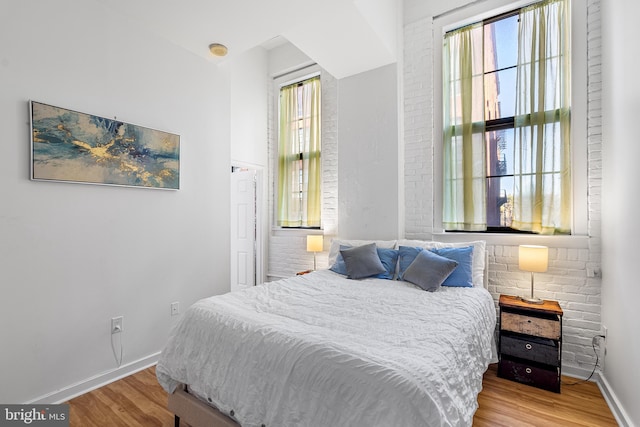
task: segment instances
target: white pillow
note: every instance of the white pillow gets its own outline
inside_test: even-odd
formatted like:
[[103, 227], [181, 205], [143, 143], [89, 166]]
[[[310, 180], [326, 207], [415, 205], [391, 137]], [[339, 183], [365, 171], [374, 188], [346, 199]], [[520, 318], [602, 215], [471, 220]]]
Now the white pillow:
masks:
[[455, 248], [473, 246], [472, 279], [474, 287], [485, 287], [484, 281], [486, 250], [486, 241], [480, 241], [448, 243], [433, 241], [399, 239], [396, 248], [400, 246], [419, 247], [427, 249], [453, 247]]
[[376, 243], [377, 248], [395, 249], [396, 244], [397, 240], [348, 240], [332, 239], [328, 259], [328, 263], [329, 267], [333, 266], [340, 251], [340, 245], [349, 246], [354, 247], [372, 243]]

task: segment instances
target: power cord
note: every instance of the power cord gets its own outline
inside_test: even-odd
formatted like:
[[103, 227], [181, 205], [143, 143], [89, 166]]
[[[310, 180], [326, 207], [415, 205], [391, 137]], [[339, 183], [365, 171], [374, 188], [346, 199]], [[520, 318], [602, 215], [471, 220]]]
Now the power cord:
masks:
[[593, 376], [598, 365], [599, 360], [599, 356], [597, 351], [595, 347], [596, 339], [596, 338], [600, 338], [604, 339], [606, 337], [603, 335], [597, 335], [592, 338], [592, 346], [594, 353], [596, 357], [596, 361], [594, 365], [594, 367], [591, 373], [588, 378], [576, 382], [570, 383], [563, 382], [564, 385], [569, 385], [571, 386], [581, 384], [589, 381], [592, 377]]
[[[118, 369], [121, 366], [123, 358], [123, 346], [122, 339], [121, 334], [122, 336], [123, 331], [120, 330], [116, 333], [112, 333], [111, 336], [111, 345], [114, 357], [115, 357], [117, 364]], [[119, 335], [120, 337], [120, 350], [119, 355], [117, 354], [114, 342], [114, 335]]]

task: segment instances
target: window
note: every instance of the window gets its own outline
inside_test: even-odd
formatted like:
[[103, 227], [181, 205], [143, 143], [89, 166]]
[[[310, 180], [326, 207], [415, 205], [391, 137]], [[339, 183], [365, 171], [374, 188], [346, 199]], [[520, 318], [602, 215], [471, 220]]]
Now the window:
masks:
[[569, 38], [569, 14], [567, 0], [547, 0], [445, 33], [443, 50], [443, 228], [450, 231], [514, 231], [544, 234], [569, 234], [571, 230], [570, 69]]
[[316, 76], [299, 82], [281, 87], [279, 102], [278, 185], [277, 225], [281, 227], [310, 228], [320, 228], [321, 224], [321, 94], [320, 77]]

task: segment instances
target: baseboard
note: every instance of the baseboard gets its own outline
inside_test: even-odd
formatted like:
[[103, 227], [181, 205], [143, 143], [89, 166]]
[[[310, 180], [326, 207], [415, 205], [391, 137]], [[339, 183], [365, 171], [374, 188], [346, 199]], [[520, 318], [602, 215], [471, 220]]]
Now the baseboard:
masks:
[[[594, 368], [587, 369], [580, 367], [571, 365], [563, 364], [562, 367], [562, 374], [580, 380], [586, 380], [591, 374]], [[599, 370], [596, 370], [591, 379], [591, 381], [596, 381], [596, 376]]]
[[607, 403], [618, 423], [622, 427], [633, 427], [634, 424], [632, 423], [630, 418], [622, 406], [620, 402], [610, 386], [605, 376], [603, 375], [598, 375], [597, 383], [605, 400]]
[[57, 404], [65, 402], [71, 399], [138, 372], [156, 364], [160, 354], [159, 352], [133, 362], [128, 363], [116, 369], [102, 373], [51, 393], [44, 395], [25, 404]]

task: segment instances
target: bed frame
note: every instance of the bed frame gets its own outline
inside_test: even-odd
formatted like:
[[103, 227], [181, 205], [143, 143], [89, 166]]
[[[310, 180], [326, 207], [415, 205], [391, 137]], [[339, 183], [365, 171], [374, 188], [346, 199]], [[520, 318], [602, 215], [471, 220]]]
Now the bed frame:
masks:
[[174, 427], [239, 427], [239, 424], [221, 412], [216, 408], [202, 401], [188, 391], [188, 387], [184, 384], [180, 384], [173, 393], [168, 396], [168, 410], [174, 413]]

